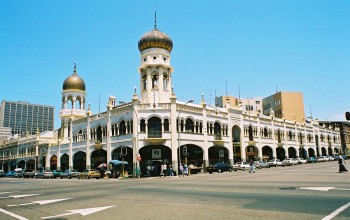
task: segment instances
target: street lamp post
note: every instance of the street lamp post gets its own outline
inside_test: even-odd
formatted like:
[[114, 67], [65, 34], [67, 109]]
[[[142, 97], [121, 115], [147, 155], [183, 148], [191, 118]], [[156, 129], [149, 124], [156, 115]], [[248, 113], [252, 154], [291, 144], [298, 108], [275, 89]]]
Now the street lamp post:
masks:
[[178, 154], [179, 160], [178, 169], [178, 173], [180, 176], [180, 169], [181, 159], [181, 155], [180, 146], [181, 148], [180, 141], [180, 133], [181, 129], [180, 125], [181, 127], [180, 118], [180, 114], [183, 108], [184, 107], [189, 103], [191, 103], [195, 101], [192, 99], [188, 101], [182, 106], [181, 107], [178, 114]]
[[[135, 160], [136, 156], [136, 152], [138, 148], [138, 120], [139, 122], [138, 117], [138, 115], [133, 106], [131, 104], [131, 107], [135, 114], [136, 118], [136, 136], [134, 147], [136, 149], [133, 149], [133, 161]], [[133, 177], [136, 177], [136, 167], [138, 170], [138, 161], [135, 161], [137, 162], [133, 164]], [[125, 104], [127, 103], [123, 101], [119, 101], [119, 104]]]

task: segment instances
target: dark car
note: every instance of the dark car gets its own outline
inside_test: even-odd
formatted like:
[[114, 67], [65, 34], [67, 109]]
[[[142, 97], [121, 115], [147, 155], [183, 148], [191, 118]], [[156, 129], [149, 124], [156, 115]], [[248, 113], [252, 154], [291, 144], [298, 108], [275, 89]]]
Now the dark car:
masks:
[[0, 171], [0, 177], [5, 177], [5, 175], [6, 175], [4, 171]]
[[307, 163], [317, 163], [318, 162], [316, 158], [314, 157], [310, 157], [307, 159]]
[[62, 170], [53, 170], [53, 177], [56, 178], [61, 176], [62, 172]]
[[223, 162], [218, 162], [220, 163], [217, 163], [213, 165], [206, 167], [206, 171], [210, 173], [211, 175], [211, 173], [216, 172], [220, 173], [225, 171], [229, 171], [230, 173], [232, 170], [232, 166], [229, 165]]

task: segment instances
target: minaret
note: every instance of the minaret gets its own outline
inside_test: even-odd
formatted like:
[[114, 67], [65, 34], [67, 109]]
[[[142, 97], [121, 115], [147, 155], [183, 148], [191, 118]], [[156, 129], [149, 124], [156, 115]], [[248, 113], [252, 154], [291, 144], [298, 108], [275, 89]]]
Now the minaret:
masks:
[[156, 18], [156, 12], [155, 17], [154, 28], [152, 31], [148, 32], [142, 36], [138, 43], [138, 46], [140, 53], [141, 51], [139, 72], [140, 76], [140, 102], [146, 104], [151, 104], [151, 106], [156, 107], [160, 103], [169, 103], [172, 90], [172, 85], [171, 76], [174, 68], [170, 64], [170, 55], [173, 45], [172, 41], [169, 36], [162, 32], [157, 29]]
[[72, 120], [78, 119], [86, 117], [86, 113], [85, 109], [86, 101], [85, 83], [83, 79], [78, 76], [76, 70], [76, 65], [74, 62], [74, 70], [72, 75], [65, 79], [63, 84], [62, 99], [62, 108], [58, 115], [61, 119], [61, 128], [60, 137], [63, 141], [68, 138], [70, 133], [69, 129], [71, 128], [70, 124]]

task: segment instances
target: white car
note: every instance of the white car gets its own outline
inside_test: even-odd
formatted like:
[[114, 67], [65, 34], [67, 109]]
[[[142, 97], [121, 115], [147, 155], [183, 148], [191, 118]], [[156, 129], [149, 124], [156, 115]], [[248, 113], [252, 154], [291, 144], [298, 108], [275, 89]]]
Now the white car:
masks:
[[273, 160], [269, 160], [268, 163], [270, 167], [273, 166], [277, 167], [278, 166], [282, 166], [283, 165], [281, 161], [278, 159], [271, 159]]
[[234, 171], [241, 170], [243, 171], [247, 169], [250, 169], [250, 166], [248, 162], [239, 162], [235, 163], [232, 167]]
[[293, 158], [291, 158], [293, 166], [294, 165], [299, 165], [299, 161], [297, 159]]
[[307, 160], [303, 158], [295, 158], [298, 162], [300, 164], [306, 164], [307, 162]]
[[282, 161], [282, 166], [293, 166], [293, 162], [292, 159], [289, 159], [287, 158]]

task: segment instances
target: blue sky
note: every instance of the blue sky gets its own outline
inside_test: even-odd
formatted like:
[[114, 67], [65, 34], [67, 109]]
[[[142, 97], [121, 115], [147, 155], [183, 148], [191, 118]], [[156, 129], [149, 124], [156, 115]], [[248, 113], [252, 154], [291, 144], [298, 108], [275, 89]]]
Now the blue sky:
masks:
[[[172, 37], [174, 45], [172, 53], [173, 83], [178, 99], [184, 101], [194, 99], [198, 104], [204, 92], [207, 103], [214, 104], [214, 96], [226, 95], [226, 82], [228, 95], [238, 96], [239, 84], [241, 97], [266, 97], [276, 92], [276, 84], [279, 91], [298, 91], [304, 94], [305, 113], [309, 117], [311, 108], [313, 116], [321, 120], [345, 120], [344, 111], [350, 111], [349, 78], [350, 80], [350, 1], [346, 0], [254, 0], [235, 0], [217, 1], [201, 0], [187, 1], [183, 0], [171, 1], [160, 0], [126, 1], [84, 1], [46, 1], [42, 0], [24, 1], [1, 0], [0, 5], [0, 98], [12, 101], [24, 100], [33, 103], [55, 106], [56, 117], [61, 107], [61, 94], [63, 81], [72, 74], [74, 64], [76, 60], [78, 74], [85, 80], [87, 91], [87, 100], [91, 105], [93, 113], [97, 113], [100, 105], [101, 111], [105, 111], [109, 95], [115, 95], [117, 100], [130, 101], [135, 87], [139, 88], [138, 66], [140, 53], [136, 44], [143, 34], [153, 29], [155, 2], [157, 6], [157, 28]], [[54, 127], [58, 128], [60, 123], [57, 116]]]

